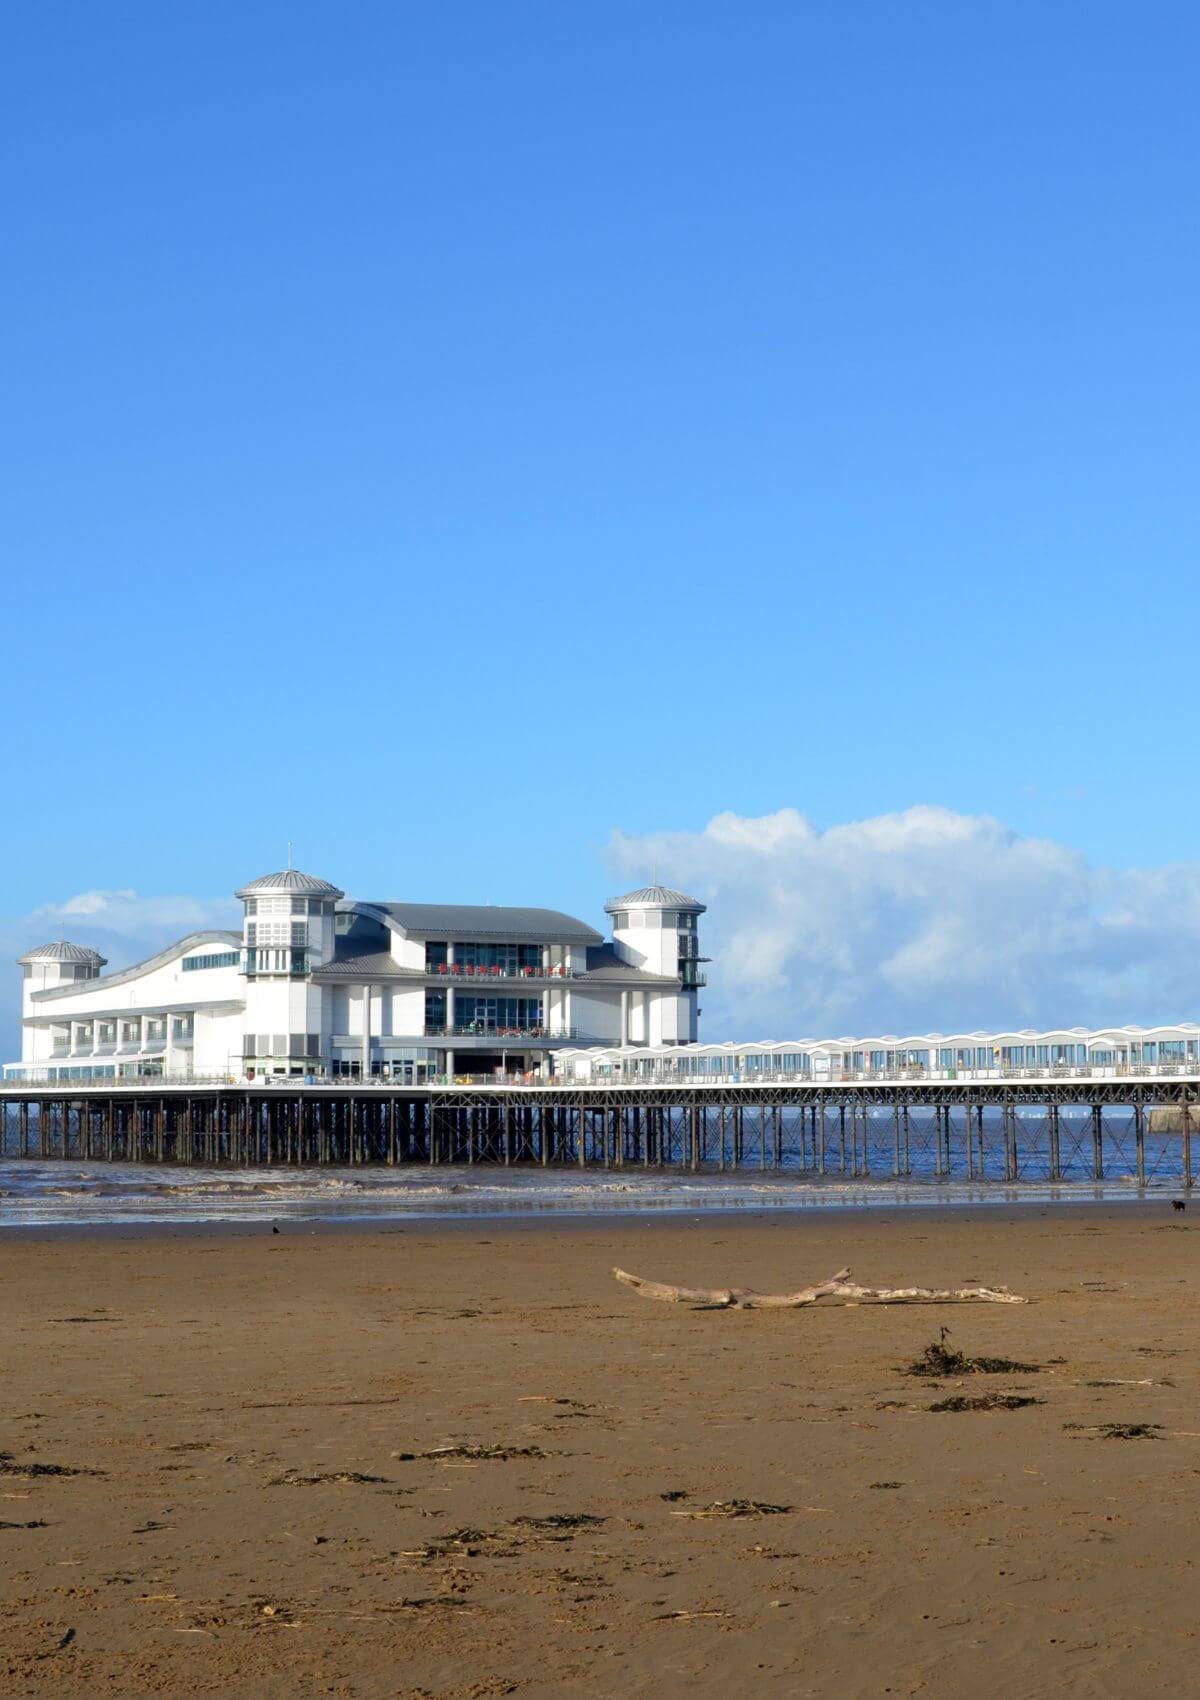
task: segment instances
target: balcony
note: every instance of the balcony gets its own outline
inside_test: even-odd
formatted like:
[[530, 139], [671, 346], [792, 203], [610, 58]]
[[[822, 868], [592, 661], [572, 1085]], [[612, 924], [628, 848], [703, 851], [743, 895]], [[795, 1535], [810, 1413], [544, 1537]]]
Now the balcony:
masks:
[[482, 1039], [492, 1042], [535, 1041], [560, 1041], [580, 1039], [586, 1036], [579, 1029], [562, 1027], [548, 1028], [544, 1026], [511, 1027], [493, 1026], [478, 1022], [469, 1024], [450, 1026], [426, 1025], [424, 1037]]
[[515, 968], [511, 969], [497, 966], [478, 966], [463, 964], [427, 964], [425, 970], [427, 975], [438, 980], [472, 981], [485, 980], [489, 982], [550, 980], [565, 981], [587, 978], [584, 970], [570, 969], [559, 965]]

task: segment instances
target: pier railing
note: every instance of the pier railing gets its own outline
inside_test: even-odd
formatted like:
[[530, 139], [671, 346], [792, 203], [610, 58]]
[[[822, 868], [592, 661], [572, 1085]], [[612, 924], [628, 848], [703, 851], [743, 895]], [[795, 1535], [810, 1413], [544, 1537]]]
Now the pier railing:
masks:
[[[553, 1092], [559, 1090], [632, 1093], [646, 1088], [669, 1089], [713, 1095], [732, 1089], [739, 1097], [752, 1097], [757, 1088], [806, 1088], [815, 1092], [845, 1086], [911, 1086], [988, 1087], [1007, 1083], [1134, 1082], [1200, 1079], [1200, 1058], [1165, 1062], [1089, 1066], [1003, 1067], [978, 1070], [913, 1068], [823, 1072], [748, 1069], [704, 1074], [661, 1069], [631, 1070], [612, 1073], [480, 1073], [456, 1071], [453, 1076], [429, 1072], [412, 1081], [399, 1076], [306, 1074], [299, 1075], [170, 1073], [127, 1074], [90, 1078], [52, 1077], [44, 1072], [5, 1076], [0, 1083], [0, 1093], [19, 1096], [23, 1091], [77, 1093], [215, 1087], [252, 1090], [268, 1088], [396, 1091], [437, 1087], [489, 1087]], [[492, 1029], [474, 1025], [436, 1030], [438, 1036], [483, 1039], [498, 1044], [521, 1039], [558, 1041], [582, 1037], [575, 1029]]]

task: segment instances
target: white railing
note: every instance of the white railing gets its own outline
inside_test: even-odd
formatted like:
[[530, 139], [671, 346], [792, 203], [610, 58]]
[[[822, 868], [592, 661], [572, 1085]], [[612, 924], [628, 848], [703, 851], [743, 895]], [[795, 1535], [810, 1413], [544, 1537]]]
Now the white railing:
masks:
[[192, 1086], [226, 1086], [249, 1091], [265, 1088], [395, 1091], [436, 1087], [490, 1087], [499, 1090], [619, 1089], [633, 1091], [649, 1087], [721, 1091], [734, 1088], [749, 1095], [759, 1086], [795, 1086], [816, 1089], [847, 1084], [932, 1083], [987, 1085], [1013, 1081], [1053, 1083], [1071, 1079], [1087, 1081], [1189, 1078], [1200, 1081], [1200, 1059], [1169, 1063], [1109, 1065], [1092, 1068], [1080, 1065], [1036, 1069], [848, 1071], [820, 1074], [798, 1071], [747, 1070], [701, 1076], [661, 1069], [625, 1074], [512, 1074], [499, 1077], [492, 1074], [424, 1074], [412, 1082], [376, 1075], [264, 1075], [167, 1073], [110, 1075], [91, 1079], [51, 1078], [45, 1067], [2, 1078], [0, 1091], [18, 1095], [22, 1090], [51, 1088], [70, 1096], [89, 1091], [180, 1089]]

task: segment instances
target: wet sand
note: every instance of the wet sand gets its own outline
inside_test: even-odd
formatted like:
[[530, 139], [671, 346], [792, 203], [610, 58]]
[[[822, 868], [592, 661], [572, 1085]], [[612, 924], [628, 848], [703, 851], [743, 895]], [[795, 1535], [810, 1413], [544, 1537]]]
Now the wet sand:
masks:
[[[1193, 1584], [1200, 1550], [1200, 1350], [1195, 1323], [1200, 1208], [1179, 1216], [1165, 1203], [1104, 1209], [833, 1213], [793, 1218], [440, 1225], [329, 1233], [302, 1228], [0, 1238], [0, 1600], [0, 1695], [438, 1697], [601, 1695], [1119, 1696], [1194, 1689], [1200, 1645]], [[871, 1284], [1007, 1283], [1035, 1304], [721, 1312], [655, 1305], [616, 1286], [611, 1265], [690, 1284], [791, 1288], [848, 1264]], [[1043, 1371], [925, 1382], [899, 1373], [945, 1326], [961, 1351], [1040, 1362]], [[930, 1412], [932, 1402], [989, 1391], [1037, 1397], [1039, 1405], [986, 1412]], [[777, 1508], [739, 1517], [695, 1515], [736, 1500]], [[1154, 1424], [1148, 1439], [1103, 1438], [1106, 1423]], [[451, 1446], [500, 1448], [508, 1457], [418, 1456]]]

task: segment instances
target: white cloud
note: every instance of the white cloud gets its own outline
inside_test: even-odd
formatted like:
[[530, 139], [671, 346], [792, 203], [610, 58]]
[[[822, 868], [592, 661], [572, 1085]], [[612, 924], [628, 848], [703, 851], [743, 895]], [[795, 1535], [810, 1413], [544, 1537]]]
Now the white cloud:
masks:
[[713, 959], [703, 1000], [706, 1037], [772, 1038], [957, 1030], [990, 1027], [1125, 1023], [1196, 1018], [1200, 953], [1200, 863], [1131, 871], [1095, 867], [1082, 853], [1052, 841], [1021, 837], [994, 819], [919, 805], [902, 812], [819, 831], [793, 808], [755, 819], [722, 813], [700, 832], [614, 837], [609, 850], [614, 873], [632, 883], [651, 877], [692, 890], [710, 905], [701, 936]]
[[166, 929], [169, 935], [156, 941], [161, 946], [178, 934], [209, 927], [235, 927], [240, 925], [240, 907], [229, 898], [209, 899], [181, 896], [148, 897], [131, 890], [89, 890], [73, 895], [62, 902], [41, 907], [26, 918], [23, 924], [34, 931], [74, 925], [74, 932], [81, 935], [75, 942], [94, 943], [93, 939], [82, 937], [83, 932], [101, 930], [114, 939], [143, 940]]

